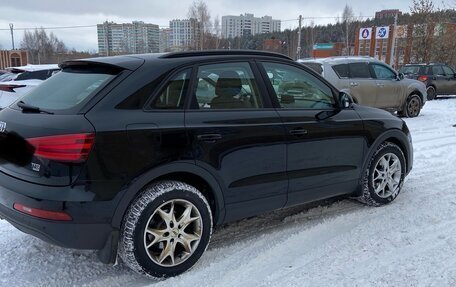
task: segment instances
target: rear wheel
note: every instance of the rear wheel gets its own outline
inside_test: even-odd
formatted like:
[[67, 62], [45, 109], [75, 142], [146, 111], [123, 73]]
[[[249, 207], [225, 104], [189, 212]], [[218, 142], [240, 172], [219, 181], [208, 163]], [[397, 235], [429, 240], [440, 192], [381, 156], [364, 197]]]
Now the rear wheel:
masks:
[[207, 248], [212, 230], [212, 216], [208, 202], [198, 190], [187, 184], [175, 181], [163, 181], [148, 186], [134, 201], [127, 212], [122, 227], [119, 248], [119, 253], [123, 261], [132, 269], [140, 273], [156, 277], [167, 277], [179, 275], [193, 266], [198, 260]]
[[406, 169], [405, 157], [401, 149], [395, 144], [389, 142], [385, 142], [379, 146], [370, 161], [362, 179], [363, 194], [357, 199], [360, 201], [368, 205], [375, 206], [379, 206], [393, 201], [401, 191], [405, 175]]
[[427, 100], [432, 100], [436, 98], [437, 94], [435, 87], [431, 86], [430, 85], [427, 89]]

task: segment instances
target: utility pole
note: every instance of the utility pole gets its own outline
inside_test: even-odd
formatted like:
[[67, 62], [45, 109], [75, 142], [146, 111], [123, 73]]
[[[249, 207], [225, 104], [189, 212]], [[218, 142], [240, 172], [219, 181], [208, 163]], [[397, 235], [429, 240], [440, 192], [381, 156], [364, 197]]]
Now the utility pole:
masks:
[[12, 47], [13, 51], [15, 49], [14, 38], [14, 27], [13, 23], [11, 23], [9, 24], [11, 33]]
[[[394, 20], [394, 24], [392, 34], [392, 46], [390, 56], [390, 65], [392, 66], [396, 66], [394, 65], [395, 61], [396, 39], [396, 34], [398, 18], [398, 13], [396, 13], [395, 16]], [[394, 67], [395, 69], [398, 67]]]
[[297, 52], [296, 59], [297, 61], [300, 57], [301, 53], [301, 37], [302, 21], [302, 15], [299, 15], [299, 24], [298, 33], [298, 37]]

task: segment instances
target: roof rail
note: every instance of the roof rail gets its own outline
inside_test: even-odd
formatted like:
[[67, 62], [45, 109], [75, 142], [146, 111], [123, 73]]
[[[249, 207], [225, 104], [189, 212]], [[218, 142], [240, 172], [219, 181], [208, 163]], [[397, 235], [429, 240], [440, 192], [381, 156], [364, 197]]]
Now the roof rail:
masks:
[[214, 56], [235, 55], [245, 55], [266, 56], [275, 57], [289, 60], [293, 60], [291, 58], [285, 55], [277, 53], [265, 51], [253, 50], [205, 50], [203, 51], [193, 51], [177, 52], [167, 53], [159, 57], [162, 58], [179, 58], [183, 57], [202, 56]]

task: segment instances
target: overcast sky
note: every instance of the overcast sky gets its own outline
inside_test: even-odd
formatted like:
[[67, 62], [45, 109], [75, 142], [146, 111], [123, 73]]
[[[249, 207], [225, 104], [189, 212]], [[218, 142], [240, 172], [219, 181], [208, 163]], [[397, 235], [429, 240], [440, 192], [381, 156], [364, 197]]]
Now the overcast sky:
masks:
[[[177, 1], [165, 0], [131, 0], [127, 1], [111, 0], [81, 0], [73, 1], [51, 0], [8, 0], [0, 2], [0, 48], [11, 49], [11, 36], [9, 30], [9, 23], [13, 23], [15, 28], [54, 27], [82, 25], [95, 25], [107, 20], [122, 23], [138, 20], [159, 25], [165, 27], [169, 25], [169, 20], [186, 18], [192, 0]], [[298, 18], [299, 14], [305, 17], [330, 17], [326, 19], [320, 18], [313, 20], [318, 24], [334, 22], [334, 18], [341, 15], [345, 4], [349, 4], [353, 8], [355, 15], [372, 16], [376, 11], [384, 9], [398, 9], [408, 13], [412, 0], [382, 0], [378, 1], [358, 0], [345, 1], [333, 0], [308, 1], [302, 0], [246, 0], [242, 1], [226, 0], [207, 0], [208, 7], [212, 17], [227, 15], [237, 15], [245, 13], [252, 13], [256, 16], [270, 15], [275, 19], [286, 20]], [[97, 44], [96, 27], [85, 28], [48, 30], [53, 32], [71, 49], [97, 51]], [[16, 48], [20, 46], [24, 31], [16, 30], [14, 34]], [[297, 27], [298, 21], [283, 21], [282, 29]], [[311, 19], [305, 19], [303, 25], [310, 24]], [[453, 0], [444, 0], [443, 3], [452, 3]]]

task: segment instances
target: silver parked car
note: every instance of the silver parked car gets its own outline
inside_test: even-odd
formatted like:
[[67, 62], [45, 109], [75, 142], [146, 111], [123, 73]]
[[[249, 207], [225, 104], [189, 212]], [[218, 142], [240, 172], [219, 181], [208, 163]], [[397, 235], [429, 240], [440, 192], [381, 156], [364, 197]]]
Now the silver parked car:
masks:
[[426, 86], [420, 81], [409, 79], [405, 79], [403, 75], [398, 73], [385, 63], [370, 57], [332, 57], [331, 58], [304, 60], [297, 61], [307, 66], [323, 76], [340, 90], [352, 96], [353, 100], [359, 104], [380, 108], [393, 112], [397, 112], [399, 116], [414, 117], [418, 116], [427, 98]]

